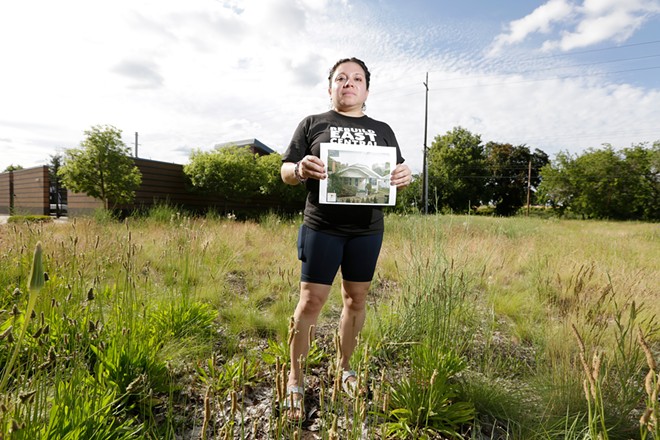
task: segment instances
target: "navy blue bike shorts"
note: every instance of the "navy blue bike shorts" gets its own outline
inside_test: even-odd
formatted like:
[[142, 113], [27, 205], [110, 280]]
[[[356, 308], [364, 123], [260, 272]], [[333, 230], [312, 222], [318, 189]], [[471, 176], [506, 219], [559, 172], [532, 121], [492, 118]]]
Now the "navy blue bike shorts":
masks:
[[341, 268], [342, 278], [347, 281], [360, 282], [370, 282], [374, 274], [383, 239], [383, 232], [374, 234], [349, 237], [335, 235], [313, 230], [303, 224], [299, 229], [298, 242], [298, 256], [302, 264], [301, 281], [328, 285], [332, 284], [339, 268]]

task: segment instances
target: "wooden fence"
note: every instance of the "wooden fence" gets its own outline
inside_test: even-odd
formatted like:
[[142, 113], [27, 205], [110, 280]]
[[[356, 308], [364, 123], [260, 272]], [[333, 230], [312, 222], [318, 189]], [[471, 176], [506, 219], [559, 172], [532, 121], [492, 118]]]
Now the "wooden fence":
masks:
[[[187, 182], [182, 165], [178, 164], [135, 158], [135, 163], [142, 175], [142, 182], [132, 203], [115, 207], [124, 212], [147, 209], [155, 204], [164, 203], [190, 211], [204, 212], [212, 209], [220, 213], [235, 213], [243, 215], [256, 215], [265, 211], [294, 212], [302, 210], [304, 202], [282, 203], [279, 199], [245, 198], [238, 199], [219, 194], [203, 194], [192, 190]], [[48, 168], [44, 166], [35, 168], [14, 171], [0, 174], [0, 213], [17, 213], [42, 214], [46, 215], [50, 212]], [[87, 195], [68, 191], [67, 198], [67, 212], [69, 216], [91, 215], [96, 209], [104, 207], [102, 202]], [[13, 212], [12, 210], [11, 189], [13, 184]]]
[[13, 203], [12, 195], [14, 190], [13, 189], [13, 172], [4, 172], [0, 174], [0, 214], [10, 214], [12, 209]]
[[50, 211], [49, 194], [49, 175], [47, 165], [38, 167], [11, 171], [0, 174], [0, 214], [17, 214], [48, 215]]

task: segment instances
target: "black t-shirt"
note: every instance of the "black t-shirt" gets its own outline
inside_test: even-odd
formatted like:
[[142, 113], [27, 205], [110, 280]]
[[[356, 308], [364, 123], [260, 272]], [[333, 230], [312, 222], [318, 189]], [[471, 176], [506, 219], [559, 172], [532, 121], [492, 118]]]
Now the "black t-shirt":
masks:
[[[320, 156], [320, 143], [338, 143], [371, 146], [391, 146], [396, 148], [397, 164], [404, 161], [394, 134], [389, 125], [366, 116], [358, 117], [349, 117], [333, 111], [310, 116], [302, 120], [295, 131], [288, 148], [282, 158], [283, 162], [297, 162], [307, 155]], [[309, 179], [305, 184], [308, 192], [304, 214], [304, 224], [312, 229], [338, 235], [366, 235], [381, 232], [384, 228], [382, 208], [378, 206], [358, 205], [332, 205], [319, 203], [319, 180]]]

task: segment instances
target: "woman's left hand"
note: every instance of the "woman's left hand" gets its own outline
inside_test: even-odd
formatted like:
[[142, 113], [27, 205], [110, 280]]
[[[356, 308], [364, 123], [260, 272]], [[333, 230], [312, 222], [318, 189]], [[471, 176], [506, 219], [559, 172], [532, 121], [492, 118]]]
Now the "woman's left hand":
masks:
[[390, 181], [391, 185], [395, 186], [398, 188], [406, 187], [411, 183], [412, 179], [412, 173], [409, 167], [405, 164], [398, 164], [394, 170], [391, 174]]

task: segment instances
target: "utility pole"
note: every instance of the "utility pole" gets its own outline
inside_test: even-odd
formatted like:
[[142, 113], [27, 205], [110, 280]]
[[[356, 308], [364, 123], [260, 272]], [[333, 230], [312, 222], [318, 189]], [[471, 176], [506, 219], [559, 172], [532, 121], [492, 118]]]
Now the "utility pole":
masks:
[[138, 155], [138, 132], [135, 132], [135, 156], [137, 159]]
[[530, 213], [530, 202], [531, 182], [531, 172], [532, 164], [531, 157], [529, 161], [528, 171], [528, 175], [527, 196], [527, 217], [529, 217]]
[[423, 173], [424, 177], [423, 188], [423, 194], [424, 214], [428, 214], [428, 173], [427, 152], [428, 148], [427, 145], [427, 137], [428, 115], [428, 94], [429, 90], [428, 85], [428, 72], [426, 72], [426, 80], [423, 84], [426, 90], [425, 97], [425, 113], [424, 136], [423, 165]]

